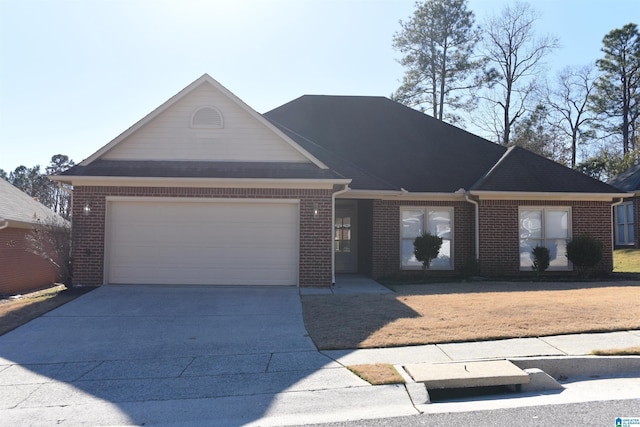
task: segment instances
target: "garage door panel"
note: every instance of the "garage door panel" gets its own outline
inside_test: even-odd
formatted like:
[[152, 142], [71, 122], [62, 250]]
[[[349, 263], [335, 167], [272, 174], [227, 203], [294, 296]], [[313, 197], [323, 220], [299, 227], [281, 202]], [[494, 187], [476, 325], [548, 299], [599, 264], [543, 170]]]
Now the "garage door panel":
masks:
[[108, 265], [108, 281], [112, 283], [207, 284], [244, 284], [297, 285], [298, 251], [298, 219], [297, 204], [291, 203], [176, 202], [118, 202], [111, 202], [109, 210]]

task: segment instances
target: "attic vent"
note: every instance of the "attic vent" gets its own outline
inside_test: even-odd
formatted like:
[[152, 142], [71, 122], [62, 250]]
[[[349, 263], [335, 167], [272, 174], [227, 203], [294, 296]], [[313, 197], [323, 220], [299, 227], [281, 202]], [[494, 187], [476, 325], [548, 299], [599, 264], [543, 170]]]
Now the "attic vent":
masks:
[[191, 119], [191, 127], [196, 128], [223, 128], [223, 117], [219, 110], [213, 107], [206, 106], [198, 109], [192, 114]]

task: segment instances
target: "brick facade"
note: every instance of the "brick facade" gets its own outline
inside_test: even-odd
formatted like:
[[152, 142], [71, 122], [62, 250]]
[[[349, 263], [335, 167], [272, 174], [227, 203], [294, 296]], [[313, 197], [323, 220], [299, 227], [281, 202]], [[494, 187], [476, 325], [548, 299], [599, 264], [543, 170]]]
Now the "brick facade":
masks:
[[[571, 208], [572, 235], [588, 233], [598, 238], [604, 244], [603, 259], [595, 270], [605, 273], [611, 272], [613, 267], [612, 253], [611, 206], [610, 202], [584, 201], [525, 201], [503, 200], [480, 200], [479, 205], [479, 261], [480, 273], [487, 276], [513, 276], [531, 273], [520, 270], [518, 208], [525, 206], [562, 206]], [[456, 274], [474, 257], [475, 248], [474, 221], [474, 206], [467, 202], [426, 201], [420, 202], [413, 201], [373, 200], [373, 227], [372, 252], [373, 264], [372, 277], [377, 278], [393, 276], [402, 272], [400, 265], [400, 206], [429, 207], [433, 206], [454, 207], [454, 239], [453, 244], [454, 270], [433, 270], [427, 274], [437, 275]]]
[[453, 271], [447, 270], [433, 270], [431, 274], [445, 275], [454, 273], [473, 257], [474, 247], [474, 216], [473, 205], [466, 202], [424, 201], [373, 200], [373, 266], [372, 277], [379, 278], [393, 276], [401, 272], [400, 240], [401, 224], [400, 207], [453, 207], [453, 225], [454, 229], [453, 244]]
[[585, 201], [525, 201], [503, 200], [481, 200], [479, 208], [480, 238], [480, 254], [479, 258], [481, 273], [488, 276], [515, 275], [525, 273], [520, 271], [519, 248], [519, 226], [518, 221], [519, 207], [530, 206], [562, 206], [571, 208], [571, 235], [575, 236], [581, 234], [589, 233], [599, 239], [603, 244], [603, 258], [595, 270], [605, 273], [611, 272], [613, 267], [612, 250], [611, 208], [611, 202]]
[[57, 279], [57, 272], [54, 266], [43, 258], [28, 251], [26, 236], [30, 233], [31, 229], [15, 228], [10, 227], [0, 230], [0, 294], [17, 294], [39, 289], [52, 285]]
[[[288, 198], [300, 200], [299, 286], [331, 286], [332, 240], [333, 219], [332, 214], [332, 191], [328, 189], [283, 189], [261, 188], [197, 188], [151, 187], [83, 186], [78, 186], [74, 188], [73, 225], [74, 229], [73, 252], [73, 283], [79, 285], [102, 285], [104, 276], [105, 216], [106, 196], [161, 197], [243, 198], [267, 199], [272, 198], [284, 199]], [[83, 207], [88, 203], [91, 208], [90, 215], [83, 215]], [[319, 213], [318, 217], [314, 217], [314, 207], [317, 203]]]

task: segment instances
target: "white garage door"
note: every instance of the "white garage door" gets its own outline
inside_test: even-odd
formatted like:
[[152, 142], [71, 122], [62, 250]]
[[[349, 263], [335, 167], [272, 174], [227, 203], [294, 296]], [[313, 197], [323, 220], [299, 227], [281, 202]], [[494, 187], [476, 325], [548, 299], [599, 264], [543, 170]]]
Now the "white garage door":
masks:
[[298, 202], [265, 200], [248, 202], [225, 200], [207, 201], [190, 199], [178, 201], [174, 199], [146, 201], [108, 201], [105, 278], [107, 283], [135, 284], [208, 284], [231, 285], [296, 285], [298, 266]]

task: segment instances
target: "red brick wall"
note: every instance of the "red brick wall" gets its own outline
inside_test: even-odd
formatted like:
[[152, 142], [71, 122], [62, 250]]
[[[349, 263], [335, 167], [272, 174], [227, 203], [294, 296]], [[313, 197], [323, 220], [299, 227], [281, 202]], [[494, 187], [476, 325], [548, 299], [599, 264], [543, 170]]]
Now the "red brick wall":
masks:
[[[462, 267], [467, 261], [473, 257], [474, 245], [474, 216], [473, 205], [466, 202], [427, 201], [413, 201], [373, 200], [373, 277], [378, 278], [392, 276], [401, 272], [400, 245], [400, 206], [412, 206], [421, 207], [430, 206], [453, 207], [454, 237], [453, 245], [454, 271]], [[433, 270], [430, 274], [438, 275], [451, 274], [449, 270]]]
[[572, 236], [588, 233], [599, 239], [604, 245], [603, 259], [595, 269], [601, 272], [611, 272], [613, 267], [612, 252], [611, 207], [610, 202], [576, 201], [525, 201], [481, 200], [479, 213], [480, 229], [480, 266], [482, 274], [493, 276], [521, 274], [519, 266], [519, 233], [518, 214], [520, 206], [566, 206], [571, 207]]
[[[333, 223], [331, 205], [331, 190], [313, 189], [291, 189], [199, 188], [149, 187], [118, 187], [80, 186], [74, 188], [73, 224], [74, 230], [74, 275], [73, 280], [74, 284], [91, 285], [103, 284], [105, 221], [106, 196], [167, 197], [238, 198], [258, 198], [262, 199], [277, 198], [300, 199], [300, 237], [299, 260], [299, 286], [331, 286], [332, 233]], [[88, 202], [91, 207], [90, 215], [83, 215], [83, 206]], [[317, 202], [319, 210], [319, 218], [313, 218], [313, 207]]]
[[41, 257], [27, 251], [27, 242], [25, 238], [30, 229], [6, 228], [0, 231], [0, 294], [17, 294], [46, 287], [54, 283], [57, 278], [57, 273], [53, 265]]

